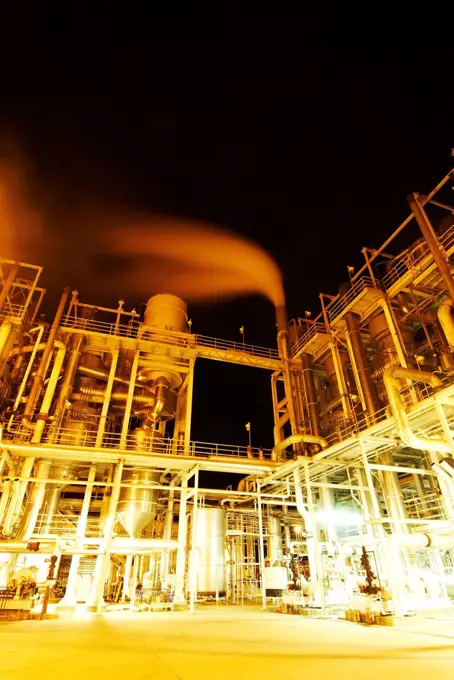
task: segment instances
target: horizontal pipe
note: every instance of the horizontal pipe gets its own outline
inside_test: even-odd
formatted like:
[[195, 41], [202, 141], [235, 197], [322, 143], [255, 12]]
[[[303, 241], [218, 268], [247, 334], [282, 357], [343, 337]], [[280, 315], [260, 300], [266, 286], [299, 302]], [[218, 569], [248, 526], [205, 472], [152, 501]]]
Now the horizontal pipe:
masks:
[[[190, 487], [186, 488], [182, 488], [175, 486], [167, 486], [156, 484], [143, 484], [139, 483], [129, 484], [122, 481], [119, 485], [112, 482], [96, 481], [92, 483], [94, 487], [113, 487], [141, 489], [169, 491], [174, 491], [179, 492], [183, 491], [187, 492], [192, 490]], [[287, 494], [279, 494], [279, 495], [250, 492], [243, 492], [231, 490], [219, 490], [207, 488], [198, 488], [198, 492], [207, 495], [222, 495], [245, 496], [255, 497], [256, 496], [274, 498], [278, 500], [287, 498]], [[89, 481], [83, 480], [70, 480], [66, 479], [45, 479], [46, 484], [52, 484], [72, 486], [76, 485], [83, 486], [87, 485]], [[18, 481], [23, 480], [32, 481], [43, 481], [42, 479], [34, 477], [24, 477], [16, 476], [12, 477], [6, 476], [1, 476], [0, 481]]]

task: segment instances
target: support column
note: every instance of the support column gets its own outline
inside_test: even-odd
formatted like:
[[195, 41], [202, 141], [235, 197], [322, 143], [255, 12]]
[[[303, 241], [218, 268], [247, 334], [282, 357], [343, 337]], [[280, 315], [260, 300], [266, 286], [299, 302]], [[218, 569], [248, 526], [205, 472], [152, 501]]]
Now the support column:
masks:
[[45, 493], [46, 484], [45, 480], [48, 478], [51, 465], [50, 461], [40, 460], [37, 465], [36, 477], [42, 481], [37, 481], [33, 483], [27, 503], [22, 521], [21, 529], [18, 536], [23, 540], [28, 541], [33, 533], [36, 525], [41, 507], [42, 507]]
[[[172, 487], [169, 492], [169, 496], [164, 525], [163, 538], [166, 541], [171, 539], [172, 533], [174, 498], [174, 491]], [[161, 554], [160, 577], [162, 584], [167, 584], [169, 573], [169, 566], [170, 554], [168, 549], [165, 549]], [[174, 487], [174, 482], [171, 482], [170, 486]]]
[[136, 350], [131, 370], [130, 380], [125, 408], [124, 416], [120, 440], [120, 449], [126, 448], [129, 428], [129, 423], [132, 406], [133, 397], [134, 393], [139, 361], [140, 351]]
[[[96, 463], [90, 467], [82, 505], [81, 512], [79, 516], [76, 532], [76, 540], [75, 549], [78, 551], [82, 550], [85, 537], [88, 517], [93, 489], [96, 473]], [[76, 592], [78, 572], [81, 555], [75, 553], [72, 557], [65, 594], [56, 609], [71, 610], [77, 605], [77, 594]]]
[[422, 204], [419, 200], [418, 194], [414, 193], [408, 197], [408, 202], [422, 233], [425, 240], [434, 259], [436, 265], [450, 298], [454, 300], [454, 281], [451, 274], [446, 254], [442, 247]]
[[119, 350], [115, 349], [112, 353], [112, 359], [109, 374], [107, 385], [104, 395], [104, 399], [102, 409], [99, 426], [97, 434], [95, 447], [100, 448], [102, 444], [105, 431], [110, 404], [110, 400], [113, 387], [116, 370], [119, 356]]
[[130, 599], [130, 609], [134, 609], [135, 605], [136, 597], [136, 592], [138, 575], [138, 571], [140, 556], [137, 555], [133, 557], [133, 564], [132, 573], [131, 586], [129, 595]]
[[[312, 496], [312, 489], [310, 479], [309, 465], [305, 463], [304, 467], [306, 491], [307, 495], [307, 507], [309, 514], [312, 519], [312, 527], [313, 535], [312, 539], [313, 543], [314, 559], [316, 568], [315, 579], [317, 582], [319, 591], [322, 616], [325, 616], [326, 612], [326, 602], [323, 579], [324, 581], [324, 572], [318, 537], [317, 524], [315, 520], [315, 511]], [[308, 553], [309, 551], [309, 538], [308, 540]]]
[[133, 557], [131, 553], [125, 556], [125, 564], [123, 578], [123, 586], [121, 598], [121, 603], [125, 603], [127, 595], [131, 599], [130, 587], [130, 583]]
[[124, 461], [120, 460], [116, 465], [109, 508], [109, 512], [104, 525], [103, 539], [100, 545], [100, 553], [97, 558], [93, 583], [87, 604], [87, 611], [99, 611], [102, 607], [104, 603], [104, 588], [110, 556], [110, 551], [113, 538], [113, 531], [115, 526], [117, 506], [121, 488], [121, 480], [123, 471]]
[[187, 535], [187, 519], [186, 515], [187, 501], [187, 485], [188, 479], [186, 474], [182, 480], [181, 486], [179, 515], [178, 532], [178, 545], [176, 563], [175, 588], [175, 596], [174, 600], [176, 604], [183, 604], [186, 602], [185, 595], [185, 579], [186, 557]]
[[190, 564], [190, 612], [195, 613], [195, 604], [197, 597], [197, 583], [198, 561], [197, 556], [197, 526], [198, 504], [198, 478], [199, 474], [197, 469], [194, 476], [193, 507], [191, 522], [191, 541]]

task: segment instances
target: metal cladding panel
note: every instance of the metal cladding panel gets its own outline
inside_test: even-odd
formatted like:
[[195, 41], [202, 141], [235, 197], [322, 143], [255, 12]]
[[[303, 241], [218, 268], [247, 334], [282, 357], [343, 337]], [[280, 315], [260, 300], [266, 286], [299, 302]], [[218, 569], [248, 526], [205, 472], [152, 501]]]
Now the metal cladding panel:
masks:
[[226, 564], [225, 560], [226, 536], [226, 516], [224, 510], [216, 508], [200, 508], [197, 512], [196, 526], [197, 568], [197, 591], [201, 594], [217, 594], [224, 593], [226, 589]]

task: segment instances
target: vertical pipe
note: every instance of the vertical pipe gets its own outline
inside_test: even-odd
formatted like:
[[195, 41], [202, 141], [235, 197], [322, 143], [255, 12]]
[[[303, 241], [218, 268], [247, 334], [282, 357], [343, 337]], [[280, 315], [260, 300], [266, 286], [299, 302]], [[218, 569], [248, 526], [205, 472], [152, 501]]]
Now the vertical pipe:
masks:
[[[388, 471], [382, 471], [384, 497], [390, 519], [393, 521], [392, 528], [394, 533], [401, 535], [403, 533], [408, 533], [408, 527], [406, 523], [401, 521], [406, 518], [406, 513], [403, 498], [402, 491], [397, 473]], [[392, 454], [389, 450], [379, 454], [379, 459], [381, 464], [386, 465], [393, 466], [394, 462]]]
[[319, 436], [320, 434], [320, 428], [318, 411], [314, 379], [311, 367], [311, 357], [307, 354], [303, 353], [301, 356], [303, 381], [305, 389], [308, 409], [311, 425], [312, 434]]
[[429, 219], [422, 205], [419, 200], [418, 194], [412, 193], [408, 198], [408, 202], [433, 257], [436, 265], [450, 298], [454, 300], [454, 281], [452, 277], [445, 252], [442, 249], [442, 247]]
[[55, 343], [58, 344], [58, 350], [53, 365], [52, 370], [41, 405], [39, 414], [34, 428], [34, 432], [32, 438], [32, 443], [40, 443], [48, 418], [52, 402], [59, 378], [66, 352], [66, 346], [62, 343]]
[[112, 353], [112, 359], [109, 374], [107, 385], [104, 395], [104, 399], [102, 409], [95, 445], [98, 448], [102, 446], [110, 404], [110, 400], [114, 382], [115, 376], [119, 355], [119, 349], [115, 349]]
[[7, 298], [10, 292], [15, 280], [20, 268], [20, 262], [15, 262], [11, 268], [9, 273], [6, 279], [3, 287], [0, 293], [0, 310], [2, 309]]
[[135, 606], [136, 597], [136, 593], [138, 574], [139, 560], [140, 558], [137, 554], [133, 559], [133, 563], [131, 583], [130, 594], [130, 609], [133, 609]]
[[68, 360], [60, 387], [54, 411], [54, 418], [50, 440], [52, 443], [58, 436], [67, 407], [67, 403], [71, 396], [73, 390], [77, 367], [79, 363], [81, 355], [82, 347], [85, 341], [85, 336], [82, 334], [75, 334], [72, 338], [70, 351]]
[[[92, 464], [90, 468], [89, 472], [82, 505], [81, 512], [79, 516], [76, 532], [76, 550], [80, 551], [83, 547], [86, 532], [88, 516], [96, 473], [96, 464]], [[81, 556], [78, 554], [72, 556], [71, 562], [65, 594], [58, 607], [74, 607], [77, 603], [77, 595], [76, 591], [78, 571]]]
[[[174, 491], [171, 487], [169, 491], [169, 495], [167, 508], [165, 518], [163, 534], [163, 540], [170, 540], [172, 535], [173, 512], [174, 504]], [[160, 576], [162, 584], [166, 584], [168, 580], [170, 555], [167, 549], [162, 553], [161, 560], [161, 571]], [[174, 482], [171, 482], [170, 486], [173, 487]]]
[[19, 533], [19, 538], [28, 541], [34, 532], [40, 510], [43, 503], [46, 483], [45, 480], [48, 478], [51, 465], [50, 461], [40, 460], [37, 465], [36, 477], [43, 480], [34, 482], [31, 489], [29, 498], [26, 505], [21, 529]]
[[33, 349], [31, 353], [27, 367], [25, 372], [13, 407], [13, 411], [16, 411], [19, 405], [25, 388], [28, 380], [29, 375], [33, 365], [38, 348], [39, 344], [41, 343], [41, 339], [44, 332], [44, 325], [40, 325]]
[[128, 553], [125, 558], [125, 563], [123, 579], [123, 586], [121, 598], [121, 602], [124, 603], [127, 596], [131, 600], [130, 584], [132, 567], [133, 555]]
[[187, 499], [187, 476], [184, 476], [182, 480], [180, 498], [180, 503], [178, 529], [178, 544], [176, 564], [175, 585], [175, 602], [180, 604], [185, 603], [185, 587], [184, 589], [185, 577], [186, 549], [187, 539], [187, 519], [186, 515]]
[[[313, 527], [313, 539], [314, 559], [316, 567], [316, 571], [315, 578], [318, 583], [322, 616], [325, 616], [326, 612], [326, 603], [324, 587], [324, 578], [322, 558], [320, 552], [314, 508], [312, 496], [312, 489], [310, 479], [309, 465], [305, 463], [304, 468], [308, 511], [309, 515], [312, 519]], [[308, 553], [309, 551], [309, 544], [308, 546]]]
[[368, 413], [372, 421], [375, 413], [379, 408], [378, 400], [374, 390], [367, 364], [367, 359], [360, 332], [357, 315], [349, 311], [345, 316], [347, 327], [347, 332], [351, 343], [352, 353], [352, 361], [355, 365], [359, 383], [358, 387], [361, 391], [364, 399], [365, 409]]
[[70, 290], [67, 286], [64, 290], [53, 322], [49, 334], [33, 384], [29, 394], [24, 412], [24, 420], [27, 425], [34, 410], [35, 405], [44, 380], [45, 373], [51, 353], [52, 353], [57, 333], [69, 295]]
[[339, 351], [333, 337], [332, 341], [330, 344], [330, 349], [332, 354], [334, 367], [340, 395], [344, 416], [349, 420], [351, 416], [351, 410], [348, 396], [348, 392]]
[[186, 399], [185, 418], [184, 441], [184, 454], [188, 456], [190, 452], [191, 432], [192, 413], [193, 399], [194, 375], [195, 365], [195, 359], [190, 359], [189, 364], [188, 382], [186, 388]]
[[405, 348], [402, 337], [399, 331], [397, 323], [388, 301], [384, 296], [380, 302], [383, 309], [388, 326], [390, 330], [393, 341], [401, 366], [406, 368], [408, 365], [406, 357]]
[[104, 588], [110, 557], [110, 553], [113, 537], [113, 532], [115, 524], [117, 507], [121, 488], [121, 480], [123, 471], [124, 461], [120, 460], [116, 465], [115, 470], [112, 490], [109, 507], [109, 512], [104, 525], [103, 538], [100, 547], [100, 555], [98, 555], [95, 568], [95, 573], [87, 606], [87, 611], [97, 611], [103, 606], [104, 600], [103, 601]]
[[195, 604], [197, 597], [197, 573], [198, 569], [197, 540], [197, 526], [198, 504], [198, 468], [195, 472], [194, 479], [193, 508], [191, 522], [191, 541], [190, 564], [190, 612], [195, 613]]
[[131, 370], [130, 381], [128, 389], [127, 400], [125, 405], [125, 409], [120, 440], [120, 449], [126, 448], [129, 428], [129, 423], [131, 411], [138, 367], [140, 352], [137, 348], [134, 358]]
[[267, 605], [266, 592], [265, 569], [264, 539], [262, 505], [260, 491], [260, 483], [257, 479], [257, 505], [258, 509], [259, 531], [259, 544], [260, 566], [261, 577], [262, 603], [262, 609], [266, 611]]

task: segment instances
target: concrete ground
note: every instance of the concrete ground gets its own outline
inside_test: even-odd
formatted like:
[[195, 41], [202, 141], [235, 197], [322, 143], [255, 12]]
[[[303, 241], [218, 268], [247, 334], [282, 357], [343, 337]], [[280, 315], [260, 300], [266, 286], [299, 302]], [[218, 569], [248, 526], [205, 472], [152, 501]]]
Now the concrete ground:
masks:
[[176, 612], [135, 613], [119, 611], [96, 615], [79, 614], [52, 620], [0, 623], [0, 680], [39, 678], [73, 680], [109, 679], [146, 680], [204, 679], [255, 680], [311, 677], [340, 679], [364, 676], [367, 680], [401, 678], [433, 680], [454, 678], [454, 620], [450, 618], [407, 619], [396, 628], [370, 627], [338, 620], [323, 621], [261, 611], [258, 607], [200, 606], [195, 614]]

